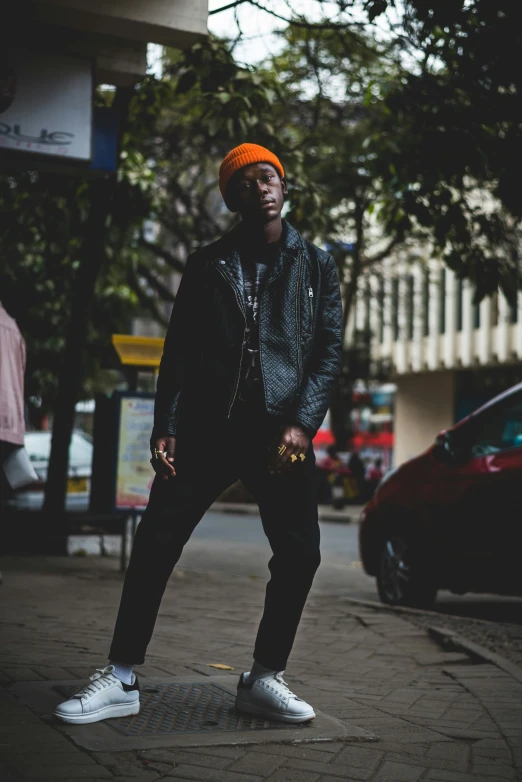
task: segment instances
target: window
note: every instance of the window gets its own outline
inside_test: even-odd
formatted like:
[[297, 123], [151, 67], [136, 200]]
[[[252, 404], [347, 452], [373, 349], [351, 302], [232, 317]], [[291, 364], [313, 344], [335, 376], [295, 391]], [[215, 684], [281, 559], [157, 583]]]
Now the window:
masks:
[[462, 279], [457, 280], [457, 288], [456, 311], [456, 328], [458, 332], [461, 332], [463, 327], [463, 297], [464, 283]]
[[499, 299], [498, 292], [494, 292], [491, 296], [491, 326], [494, 327], [498, 326], [499, 322]]
[[380, 343], [384, 343], [384, 313], [385, 295], [384, 280], [381, 274], [379, 277], [378, 303], [379, 309], [379, 339]]
[[371, 296], [370, 281], [367, 279], [365, 289], [365, 302], [364, 325], [365, 334], [369, 334], [370, 330], [370, 319], [371, 311], [370, 313], [371, 303]]
[[446, 330], [446, 270], [444, 267], [441, 271], [440, 279], [439, 296], [439, 333], [444, 334]]
[[511, 395], [503, 402], [498, 403], [488, 410], [471, 419], [469, 425], [465, 426], [462, 433], [466, 438], [472, 458], [491, 454], [522, 446], [522, 392], [518, 392]]
[[430, 293], [429, 289], [430, 285], [430, 276], [429, 269], [426, 269], [424, 274], [423, 287], [423, 332], [424, 336], [429, 336], [430, 331], [429, 316], [430, 316], [429, 305]]
[[407, 282], [407, 306], [408, 328], [408, 339], [412, 340], [414, 336], [414, 296], [415, 292], [414, 283], [414, 279], [413, 275], [409, 275]]
[[392, 324], [393, 338], [396, 342], [399, 338], [399, 280], [395, 277], [392, 282]]
[[[480, 314], [480, 302], [475, 302], [475, 297], [474, 295], [473, 308], [473, 328], [476, 329], [480, 328], [481, 321]], [[475, 294], [476, 296], [476, 291]]]
[[510, 323], [514, 324], [518, 323], [518, 291], [510, 304]]

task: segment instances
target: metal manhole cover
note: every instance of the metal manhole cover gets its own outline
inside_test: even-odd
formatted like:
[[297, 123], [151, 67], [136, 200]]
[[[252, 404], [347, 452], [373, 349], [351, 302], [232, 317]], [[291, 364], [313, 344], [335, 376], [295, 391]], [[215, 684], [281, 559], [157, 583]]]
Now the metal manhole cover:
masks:
[[[242, 732], [291, 728], [306, 729], [308, 723], [287, 725], [278, 722], [241, 714], [235, 710], [234, 695], [215, 683], [179, 683], [171, 682], [142, 686], [140, 695], [141, 707], [138, 715], [106, 721], [107, 725], [124, 736], [138, 736], [142, 737], [162, 735], [199, 734], [230, 732]], [[77, 686], [55, 686], [55, 691], [66, 697], [70, 697], [79, 690]]]

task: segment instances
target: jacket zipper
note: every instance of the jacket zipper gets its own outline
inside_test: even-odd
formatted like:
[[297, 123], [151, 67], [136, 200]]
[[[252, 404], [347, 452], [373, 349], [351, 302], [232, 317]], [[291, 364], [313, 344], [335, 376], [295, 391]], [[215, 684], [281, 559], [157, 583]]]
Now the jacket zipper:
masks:
[[235, 285], [233, 285], [224, 273], [217, 267], [216, 267], [225, 281], [233, 288], [235, 297], [239, 308], [243, 316], [245, 324], [241, 346], [241, 353], [239, 365], [234, 390], [229, 405], [227, 418], [230, 420], [232, 408], [236, 398], [239, 386], [244, 349], [244, 345], [246, 336], [246, 320], [242, 305]]
[[311, 286], [310, 285], [308, 289], [309, 303], [310, 310], [311, 324], [311, 331], [313, 328], [313, 304], [312, 300], [314, 295], [313, 290]]
[[299, 394], [301, 379], [301, 350], [300, 339], [299, 316], [299, 300], [300, 290], [301, 270], [302, 262], [300, 257], [298, 263], [298, 276], [296, 292], [296, 306], [295, 310], [296, 318], [297, 351], [297, 361], [298, 365], [297, 380], [297, 395]]

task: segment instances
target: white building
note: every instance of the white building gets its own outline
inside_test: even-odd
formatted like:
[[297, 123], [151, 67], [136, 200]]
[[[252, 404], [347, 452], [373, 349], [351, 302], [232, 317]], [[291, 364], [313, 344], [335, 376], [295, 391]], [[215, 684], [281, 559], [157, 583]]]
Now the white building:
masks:
[[439, 260], [411, 262], [400, 254], [384, 262], [363, 281], [348, 324], [346, 340], [351, 341], [356, 330], [369, 332], [371, 358], [373, 362], [390, 366], [392, 378], [396, 384], [394, 464], [398, 464], [426, 449], [433, 441], [439, 431], [452, 425], [493, 396], [522, 379], [522, 293], [515, 294], [513, 302], [508, 302], [503, 294], [496, 294], [475, 305], [471, 283], [461, 280]]

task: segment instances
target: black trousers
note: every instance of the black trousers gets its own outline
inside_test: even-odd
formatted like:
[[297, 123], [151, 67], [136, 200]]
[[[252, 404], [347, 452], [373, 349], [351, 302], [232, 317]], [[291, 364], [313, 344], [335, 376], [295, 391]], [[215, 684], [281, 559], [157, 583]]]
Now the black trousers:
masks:
[[177, 476], [166, 481], [155, 479], [147, 508], [138, 527], [125, 580], [109, 658], [114, 661], [137, 664], [144, 663], [146, 650], [151, 638], [163, 594], [172, 571], [193, 531], [210, 505], [223, 490], [240, 478], [259, 506], [262, 523], [273, 553], [269, 563], [271, 577], [266, 589], [264, 610], [254, 649], [254, 660], [269, 669], [285, 670], [304, 606], [320, 561], [315, 466], [315, 457], [311, 445], [303, 462], [299, 461], [287, 472], [280, 475], [269, 475], [268, 464], [269, 452], [276, 447], [281, 424], [239, 402], [231, 419], [217, 426], [201, 422], [178, 432], [175, 461]]

